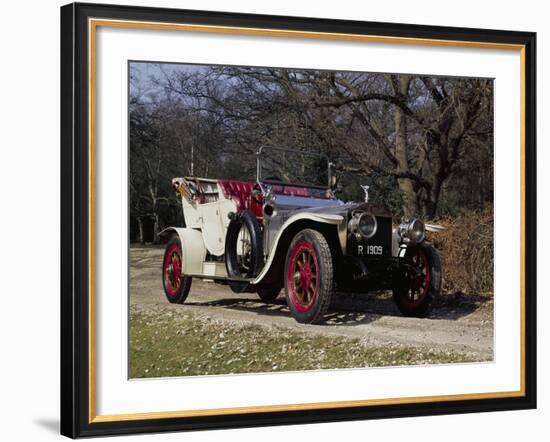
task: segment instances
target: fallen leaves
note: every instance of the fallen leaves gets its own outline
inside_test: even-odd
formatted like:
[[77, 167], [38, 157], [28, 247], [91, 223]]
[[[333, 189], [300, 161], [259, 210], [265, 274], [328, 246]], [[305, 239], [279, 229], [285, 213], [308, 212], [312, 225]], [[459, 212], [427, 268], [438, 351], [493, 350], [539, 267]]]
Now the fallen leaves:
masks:
[[130, 329], [130, 377], [189, 376], [197, 375], [352, 368], [479, 361], [466, 354], [455, 352], [437, 352], [430, 348], [423, 349], [395, 344], [383, 345], [373, 345], [368, 339], [323, 335], [306, 331], [291, 330], [280, 326], [263, 326], [216, 319], [206, 316], [189, 314], [175, 315], [160, 308], [144, 311], [132, 309]]

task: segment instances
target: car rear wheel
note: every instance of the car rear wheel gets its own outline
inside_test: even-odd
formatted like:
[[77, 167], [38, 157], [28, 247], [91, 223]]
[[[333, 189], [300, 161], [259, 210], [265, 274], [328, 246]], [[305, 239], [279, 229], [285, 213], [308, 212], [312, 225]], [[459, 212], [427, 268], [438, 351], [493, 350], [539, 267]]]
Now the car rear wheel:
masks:
[[298, 322], [314, 324], [323, 322], [325, 314], [329, 307], [333, 291], [333, 267], [331, 251], [325, 238], [319, 231], [307, 229], [298, 233], [293, 239], [287, 253], [285, 265], [285, 295], [287, 304], [293, 316]]
[[405, 257], [406, 261], [402, 275], [393, 290], [394, 299], [399, 309], [404, 316], [415, 317], [425, 317], [430, 313], [435, 299], [439, 296], [441, 288], [441, 263], [439, 255], [436, 249], [430, 246], [421, 246], [408, 249]]
[[163, 260], [163, 285], [166, 298], [171, 303], [175, 303], [180, 304], [184, 302], [188, 295], [191, 286], [192, 278], [182, 274], [182, 249], [179, 237], [175, 234], [169, 241], [166, 247]]

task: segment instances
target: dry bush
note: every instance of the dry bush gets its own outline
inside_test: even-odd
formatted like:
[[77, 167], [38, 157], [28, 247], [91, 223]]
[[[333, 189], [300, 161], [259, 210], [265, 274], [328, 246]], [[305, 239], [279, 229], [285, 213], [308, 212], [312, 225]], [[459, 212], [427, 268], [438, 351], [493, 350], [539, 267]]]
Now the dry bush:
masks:
[[467, 294], [484, 295], [493, 295], [493, 207], [480, 211], [465, 211], [457, 217], [447, 217], [434, 220], [433, 223], [445, 226], [445, 231], [437, 233], [429, 233], [429, 239], [434, 241], [441, 255], [443, 269], [443, 291], [449, 293], [463, 292]]

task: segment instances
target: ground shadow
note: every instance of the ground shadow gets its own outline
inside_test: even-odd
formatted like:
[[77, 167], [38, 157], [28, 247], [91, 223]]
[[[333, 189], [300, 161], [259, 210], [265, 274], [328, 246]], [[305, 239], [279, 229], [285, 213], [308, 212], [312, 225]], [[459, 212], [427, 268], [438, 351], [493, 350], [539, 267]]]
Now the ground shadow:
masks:
[[[219, 307], [248, 312], [268, 316], [290, 317], [291, 315], [285, 301], [282, 297], [270, 303], [266, 303], [252, 296], [249, 298], [234, 298], [203, 302], [187, 302], [186, 305], [207, 306]], [[357, 325], [369, 323], [379, 318], [382, 316], [365, 311], [340, 311], [331, 306], [328, 313], [325, 316], [325, 325]]]
[[259, 315], [274, 316], [284, 316], [288, 317], [290, 313], [285, 301], [281, 298], [271, 302], [265, 302], [258, 299], [254, 294], [250, 294], [250, 297], [244, 298], [227, 298], [218, 300], [199, 302], [201, 301], [189, 302], [184, 303], [187, 305], [219, 307], [235, 310], [255, 313]]
[[[335, 294], [325, 321], [326, 325], [359, 325], [369, 323], [385, 316], [402, 316], [396, 306], [390, 292], [378, 292], [366, 294]], [[282, 295], [276, 300], [270, 303], [266, 303], [258, 299], [254, 293], [249, 296], [202, 302], [198, 301], [185, 303], [189, 305], [218, 307], [253, 313], [258, 315], [288, 317], [290, 316], [290, 312]], [[485, 303], [489, 302], [488, 298], [470, 295], [455, 294], [453, 295], [443, 295], [437, 302], [428, 319], [439, 320], [457, 320], [474, 312]]]
[[493, 301], [492, 297], [474, 294], [465, 294], [461, 292], [457, 292], [453, 293], [443, 293], [436, 302], [432, 311], [430, 317], [434, 319], [439, 319], [456, 320], [473, 313], [480, 309], [493, 309]]
[[[353, 312], [366, 312], [383, 316], [403, 316], [397, 307], [393, 299], [392, 293], [388, 291], [380, 291], [366, 294], [350, 293], [337, 294], [332, 306], [335, 310]], [[474, 295], [467, 295], [460, 292], [451, 294], [447, 293], [442, 293], [436, 301], [428, 319], [439, 320], [457, 320], [473, 313], [480, 308], [492, 302], [490, 298], [484, 296]]]

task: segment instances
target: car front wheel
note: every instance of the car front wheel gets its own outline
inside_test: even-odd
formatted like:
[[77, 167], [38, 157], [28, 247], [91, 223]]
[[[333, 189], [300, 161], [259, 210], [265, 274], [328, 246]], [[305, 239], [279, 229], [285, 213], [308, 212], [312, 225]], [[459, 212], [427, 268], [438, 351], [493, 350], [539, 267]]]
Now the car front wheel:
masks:
[[298, 322], [314, 324], [323, 322], [325, 314], [330, 304], [333, 291], [333, 267], [331, 251], [325, 238], [320, 232], [310, 229], [305, 229], [297, 234], [293, 239], [287, 253], [285, 265], [285, 293], [286, 301], [292, 315]]
[[441, 261], [437, 250], [431, 246], [420, 246], [406, 250], [404, 269], [393, 290], [394, 299], [399, 309], [404, 316], [421, 317], [425, 317], [430, 313], [435, 299], [439, 296], [441, 289]]

